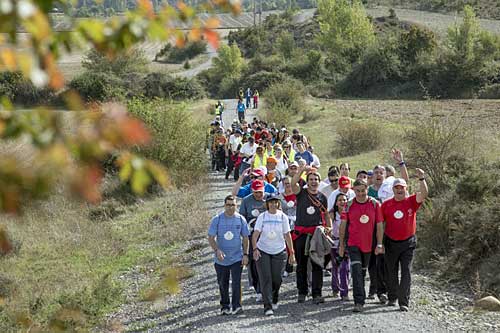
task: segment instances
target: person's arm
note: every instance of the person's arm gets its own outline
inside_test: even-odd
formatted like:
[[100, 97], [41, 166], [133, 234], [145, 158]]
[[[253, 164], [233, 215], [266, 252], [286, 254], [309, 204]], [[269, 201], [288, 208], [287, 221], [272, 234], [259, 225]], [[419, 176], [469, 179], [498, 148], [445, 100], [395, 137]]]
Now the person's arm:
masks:
[[301, 190], [299, 182], [304, 171], [310, 170], [310, 168], [306, 166], [299, 166], [297, 174], [296, 174], [292, 177], [291, 184], [292, 190], [294, 194], [298, 194], [300, 191]]
[[424, 202], [428, 195], [428, 186], [425, 179], [425, 173], [422, 169], [416, 168], [416, 174], [418, 178], [420, 185], [419, 191], [417, 194], [416, 199], [417, 203], [421, 203]]
[[292, 266], [295, 262], [295, 256], [292, 239], [290, 232], [287, 232], [285, 235], [285, 240], [289, 253], [288, 263]]
[[384, 252], [383, 241], [384, 227], [384, 223], [377, 223], [376, 236], [377, 241], [377, 245], [375, 250], [375, 254], [383, 254]]
[[259, 238], [261, 232], [255, 229], [254, 230], [252, 237], [253, 255], [253, 259], [257, 261], [261, 257], [259, 249], [257, 247], [257, 242]]
[[346, 232], [347, 220], [342, 219], [341, 222], [339, 229], [339, 255], [340, 257], [344, 257], [345, 251], [345, 234]]
[[225, 255], [223, 251], [218, 248], [215, 238], [215, 236], [208, 236], [208, 240], [211, 247], [214, 251], [215, 252], [218, 259], [218, 260], [223, 261], [225, 257]]
[[248, 237], [242, 237], [243, 253], [242, 265], [247, 267], [249, 259], [248, 255], [249, 247], [249, 239]]
[[332, 220], [330, 214], [327, 212], [325, 212], [325, 213], [326, 227], [328, 230], [328, 232], [331, 231], [332, 227]]
[[234, 185], [233, 185], [231, 193], [233, 196], [237, 196], [237, 194], [238, 194], [242, 184], [244, 178], [250, 174], [250, 168], [245, 169], [238, 179]]
[[406, 164], [403, 158], [403, 153], [398, 149], [393, 149], [392, 152], [393, 158], [398, 164], [399, 165], [401, 178], [403, 178], [407, 183], [409, 180], [409, 178], [407, 169]]

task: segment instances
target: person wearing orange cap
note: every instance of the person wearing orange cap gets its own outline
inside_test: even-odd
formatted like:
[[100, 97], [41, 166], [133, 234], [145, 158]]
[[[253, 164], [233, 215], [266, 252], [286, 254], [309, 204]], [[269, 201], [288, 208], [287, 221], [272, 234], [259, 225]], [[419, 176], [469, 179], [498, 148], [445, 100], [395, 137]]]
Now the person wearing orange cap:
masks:
[[338, 189], [332, 192], [328, 198], [328, 211], [331, 211], [333, 208], [338, 194], [341, 193], [345, 194], [347, 196], [347, 200], [349, 200], [355, 197], [355, 193], [351, 188], [351, 179], [347, 176], [342, 176], [338, 178]]
[[279, 170], [276, 169], [278, 162], [278, 161], [275, 157], [271, 156], [267, 158], [266, 163], [267, 169], [267, 173], [265, 177], [265, 180], [269, 183], [278, 188], [279, 185], [282, 179], [282, 176]]

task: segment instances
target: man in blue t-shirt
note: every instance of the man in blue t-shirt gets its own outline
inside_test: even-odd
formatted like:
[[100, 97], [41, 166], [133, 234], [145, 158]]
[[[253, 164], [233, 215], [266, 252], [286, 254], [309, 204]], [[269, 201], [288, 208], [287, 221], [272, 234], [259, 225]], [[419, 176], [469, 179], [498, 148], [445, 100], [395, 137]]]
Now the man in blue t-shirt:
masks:
[[301, 159], [303, 159], [305, 160], [307, 165], [311, 165], [313, 163], [314, 159], [311, 153], [312, 152], [307, 151], [305, 147], [305, 145], [302, 141], [298, 141], [296, 145], [297, 147], [297, 151], [295, 155], [295, 160], [298, 161]]
[[244, 103], [243, 100], [239, 99], [238, 101], [237, 108], [237, 113], [239, 122], [242, 123], [245, 119], [245, 112], [246, 108]]
[[233, 314], [238, 314], [242, 312], [241, 301], [241, 280], [242, 266], [248, 265], [249, 239], [249, 232], [245, 218], [236, 212], [236, 200], [234, 196], [230, 195], [224, 199], [224, 212], [219, 214], [212, 219], [208, 232], [208, 240], [210, 245], [214, 251], [214, 264], [217, 275], [218, 284], [221, 298], [221, 314], [226, 315], [230, 314], [229, 285], [230, 276], [232, 283], [232, 297], [231, 302]]

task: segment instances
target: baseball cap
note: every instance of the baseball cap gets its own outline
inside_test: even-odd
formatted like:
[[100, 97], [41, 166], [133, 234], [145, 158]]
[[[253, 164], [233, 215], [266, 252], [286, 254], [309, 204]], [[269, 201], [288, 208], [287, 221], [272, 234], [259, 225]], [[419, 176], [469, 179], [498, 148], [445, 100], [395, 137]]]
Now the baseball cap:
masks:
[[396, 178], [393, 183], [393, 187], [399, 186], [406, 187], [407, 187], [407, 184], [405, 180], [401, 178]]
[[338, 181], [339, 187], [340, 188], [350, 188], [351, 186], [351, 182], [349, 177], [345, 176], [341, 176]]
[[265, 176], [265, 172], [261, 169], [260, 168], [258, 169], [254, 169], [251, 174], [258, 177], [263, 177]]
[[373, 176], [374, 172], [373, 174], [373, 169], [372, 171], [371, 169], [367, 171], [367, 175], [369, 176]]
[[279, 196], [275, 193], [271, 193], [267, 196], [266, 201], [267, 202], [274, 200], [280, 200]]
[[295, 161], [293, 161], [290, 165], [289, 163], [289, 167], [296, 166], [294, 167], [298, 167], [299, 166], [297, 162]]
[[264, 192], [264, 181], [262, 180], [254, 180], [251, 185], [251, 188], [253, 192]]

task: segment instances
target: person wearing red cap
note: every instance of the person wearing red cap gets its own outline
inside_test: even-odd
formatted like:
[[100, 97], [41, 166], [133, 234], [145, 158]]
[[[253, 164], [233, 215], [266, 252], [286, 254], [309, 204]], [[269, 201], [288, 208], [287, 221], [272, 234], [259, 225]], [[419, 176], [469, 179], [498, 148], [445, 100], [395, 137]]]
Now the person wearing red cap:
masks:
[[373, 233], [376, 224], [377, 243], [376, 254], [383, 253], [383, 218], [380, 203], [367, 195], [367, 183], [363, 180], [357, 180], [354, 182], [355, 198], [349, 201], [344, 210], [341, 216], [341, 222], [339, 234], [339, 256], [344, 258], [346, 242], [346, 228], [348, 236], [347, 241], [348, 251], [351, 263], [351, 271], [353, 283], [354, 312], [362, 312], [366, 297], [364, 281], [369, 262], [370, 254], [372, 249]]
[[338, 186], [337, 190], [333, 191], [328, 198], [328, 211], [330, 211], [334, 208], [334, 204], [336, 200], [337, 195], [341, 193], [345, 194], [346, 195], [348, 200], [352, 199], [355, 197], [355, 193], [351, 188], [351, 179], [347, 176], [342, 176], [338, 178]]
[[[321, 177], [317, 171], [309, 166], [300, 166], [297, 174], [292, 177], [292, 190], [296, 195], [297, 203], [295, 229], [292, 236], [294, 240], [294, 248], [297, 265], [297, 271], [296, 275], [298, 294], [298, 302], [301, 303], [305, 302], [308, 292], [307, 269], [309, 260], [309, 256], [306, 252], [306, 245], [309, 233], [311, 236], [318, 226], [324, 225], [329, 233], [331, 229], [331, 220], [327, 210], [327, 198], [318, 190]], [[323, 267], [311, 261], [312, 271], [312, 279], [311, 283], [313, 303], [317, 304], [325, 302], [322, 296], [323, 276]], [[306, 179], [307, 185], [306, 189], [298, 184], [304, 171], [308, 173]]]
[[[417, 167], [416, 172], [420, 185], [419, 192], [410, 196], [407, 193], [407, 185], [405, 180], [401, 178], [397, 178], [393, 183], [393, 189], [394, 197], [386, 201], [382, 205], [382, 213], [386, 224], [384, 244], [386, 249], [385, 256], [386, 278], [389, 300], [388, 305], [394, 306], [397, 298], [401, 311], [408, 311], [411, 282], [411, 269], [414, 253], [416, 246], [416, 214], [421, 205], [428, 196], [428, 188], [425, 179], [425, 172]], [[401, 267], [401, 279], [399, 282], [398, 275], [399, 267]]]
[[[248, 168], [241, 174], [237, 182], [233, 186], [232, 191], [232, 195], [236, 196], [240, 198], [243, 198], [247, 196], [252, 193], [251, 184], [252, 186], [253, 181], [258, 180], [264, 180], [266, 175], [264, 168], [252, 169]], [[277, 193], [277, 189], [271, 184], [266, 181], [264, 181], [264, 188], [266, 193]], [[247, 185], [242, 186], [243, 180], [248, 177], [250, 178], [250, 183], [246, 184]]]
[[254, 288], [257, 295], [256, 298], [257, 302], [261, 302], [262, 298], [256, 265], [255, 261], [253, 259], [253, 250], [251, 241], [256, 220], [259, 215], [266, 210], [265, 201], [265, 189], [264, 180], [258, 179], [252, 182], [250, 186], [252, 193], [244, 198], [241, 203], [239, 212], [246, 220], [248, 224], [250, 233], [250, 249], [249, 251], [248, 276], [250, 284]]

